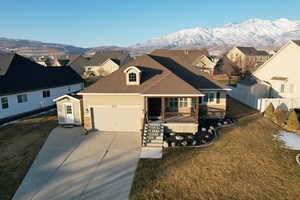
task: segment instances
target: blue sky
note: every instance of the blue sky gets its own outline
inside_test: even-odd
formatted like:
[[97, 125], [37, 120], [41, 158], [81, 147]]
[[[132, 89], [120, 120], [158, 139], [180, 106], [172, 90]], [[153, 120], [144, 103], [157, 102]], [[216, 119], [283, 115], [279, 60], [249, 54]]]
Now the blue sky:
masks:
[[0, 37], [38, 40], [46, 42], [52, 42], [68, 44], [86, 47], [91, 47], [105, 45], [114, 45], [125, 46], [130, 45], [177, 31], [182, 29], [198, 27], [207, 27], [220, 26], [232, 22], [241, 22], [251, 18], [259, 18], [272, 20], [283, 17], [292, 20], [300, 20], [300, 0], [294, 0], [216, 0], [212, 1], [204, 0], [0, 0]]

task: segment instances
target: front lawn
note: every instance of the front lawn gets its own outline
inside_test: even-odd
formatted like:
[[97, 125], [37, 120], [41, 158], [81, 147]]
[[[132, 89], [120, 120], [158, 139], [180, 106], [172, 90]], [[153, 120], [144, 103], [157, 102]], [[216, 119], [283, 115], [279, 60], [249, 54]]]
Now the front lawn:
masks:
[[[130, 195], [130, 199], [134, 200], [151, 199], [201, 199], [205, 200], [210, 199], [260, 199], [264, 200], [271, 199], [299, 199], [300, 195], [300, 167], [296, 164], [295, 157], [298, 151], [287, 150], [282, 148], [279, 142], [274, 140], [273, 134], [278, 134], [279, 128], [275, 125], [257, 113], [254, 117], [246, 117], [241, 119], [233, 126], [225, 128], [219, 131], [220, 135], [219, 139], [211, 146], [204, 148], [183, 148], [169, 151], [165, 153], [162, 160], [156, 160], [144, 159], [140, 160]], [[242, 114], [238, 108], [234, 114]]]
[[34, 160], [40, 149], [46, 140], [51, 130], [57, 126], [57, 121], [56, 112], [52, 112], [45, 115], [40, 116], [32, 118], [25, 119], [13, 124], [8, 125], [0, 128], [0, 197], [1, 200], [8, 200], [12, 198], [15, 192], [21, 183], [26, 174]]

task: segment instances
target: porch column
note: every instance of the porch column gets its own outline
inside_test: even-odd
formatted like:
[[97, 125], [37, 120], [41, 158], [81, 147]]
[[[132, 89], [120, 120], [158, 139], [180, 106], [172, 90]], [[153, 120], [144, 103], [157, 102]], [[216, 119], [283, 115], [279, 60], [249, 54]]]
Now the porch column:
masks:
[[148, 97], [144, 97], [144, 110], [146, 114], [148, 111]]
[[164, 123], [165, 117], [165, 97], [162, 97], [161, 100], [161, 112], [162, 120]]
[[196, 102], [195, 111], [195, 122], [198, 123], [199, 117], [199, 97], [196, 97], [196, 99], [195, 104]]

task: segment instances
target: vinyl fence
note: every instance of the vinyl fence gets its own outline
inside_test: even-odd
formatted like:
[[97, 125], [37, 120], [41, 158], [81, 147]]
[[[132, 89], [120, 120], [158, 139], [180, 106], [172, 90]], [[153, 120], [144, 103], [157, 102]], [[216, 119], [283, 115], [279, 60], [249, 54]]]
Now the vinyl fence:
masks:
[[268, 105], [271, 103], [273, 104], [275, 109], [279, 108], [287, 110], [295, 108], [300, 108], [300, 98], [260, 98], [251, 94], [247, 91], [239, 89], [234, 87], [230, 87], [232, 90], [228, 92], [229, 96], [230, 96], [251, 107], [261, 112], [264, 112]]

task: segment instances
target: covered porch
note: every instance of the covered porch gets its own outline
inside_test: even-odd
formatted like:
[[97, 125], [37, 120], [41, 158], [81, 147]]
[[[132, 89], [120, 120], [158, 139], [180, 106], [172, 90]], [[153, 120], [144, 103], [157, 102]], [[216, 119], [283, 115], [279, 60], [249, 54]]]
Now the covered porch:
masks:
[[146, 96], [145, 99], [145, 105], [146, 117], [148, 121], [158, 121], [162, 123], [198, 123], [199, 115], [199, 96]]

